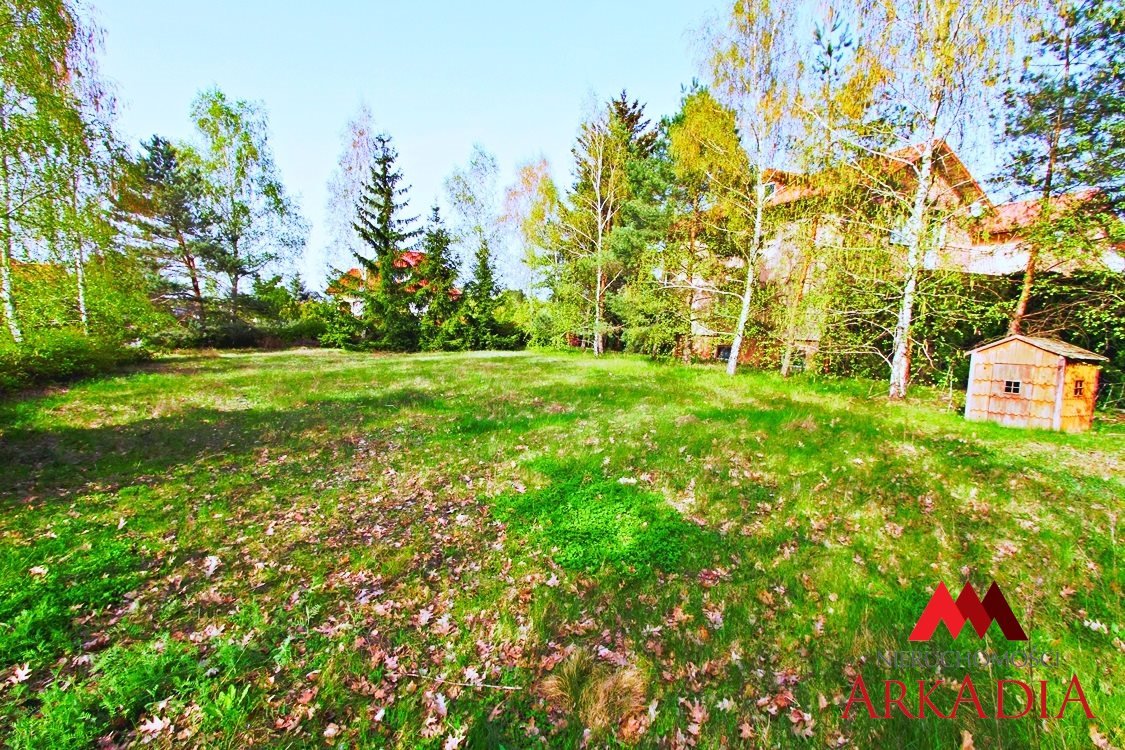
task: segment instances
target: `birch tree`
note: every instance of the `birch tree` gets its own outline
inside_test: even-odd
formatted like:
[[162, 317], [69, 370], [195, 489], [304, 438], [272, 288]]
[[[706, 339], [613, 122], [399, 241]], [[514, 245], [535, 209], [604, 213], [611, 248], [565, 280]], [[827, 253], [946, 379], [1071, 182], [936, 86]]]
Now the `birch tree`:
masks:
[[574, 150], [576, 184], [561, 214], [561, 224], [563, 244], [573, 270], [591, 277], [589, 283], [580, 283], [574, 288], [586, 303], [590, 318], [589, 330], [592, 338], [594, 354], [600, 356], [605, 350], [607, 291], [620, 275], [621, 269], [613, 260], [610, 236], [627, 195], [627, 176], [625, 170], [627, 155], [627, 142], [607, 107], [601, 107], [590, 120], [582, 125]]
[[446, 198], [456, 218], [455, 228], [457, 239], [462, 246], [458, 266], [468, 268], [483, 247], [489, 247], [489, 263], [495, 265], [494, 251], [501, 243], [502, 227], [499, 182], [499, 167], [496, 157], [479, 145], [475, 143], [466, 166], [454, 169], [444, 182]]
[[717, 94], [735, 112], [750, 165], [750, 183], [744, 188], [738, 185], [722, 185], [731, 198], [731, 207], [741, 206], [747, 213], [749, 236], [742, 244], [745, 278], [741, 295], [740, 310], [727, 367], [729, 376], [735, 373], [749, 317], [766, 229], [766, 209], [771, 190], [767, 184], [767, 171], [783, 161], [788, 139], [787, 125], [794, 99], [794, 84], [798, 74], [797, 7], [791, 0], [736, 0], [723, 27], [714, 30], [711, 40], [711, 71]]
[[[935, 161], [941, 145], [963, 135], [967, 121], [979, 120], [979, 112], [987, 110], [986, 94], [998, 83], [998, 75], [1010, 53], [1022, 5], [1014, 0], [882, 0], [857, 6], [859, 42], [887, 73], [874, 92], [884, 128], [876, 137], [862, 142], [854, 165], [870, 177], [885, 198], [898, 203], [904, 221], [896, 233], [904, 254], [900, 297], [895, 321], [889, 383], [889, 398], [903, 399], [909, 381], [912, 326], [920, 273], [926, 252], [934, 248], [933, 221], [950, 196], [934, 189]], [[905, 191], [898, 176], [906, 174]]]
[[344, 128], [342, 149], [336, 165], [327, 183], [328, 195], [326, 210], [326, 222], [330, 243], [325, 253], [325, 261], [330, 268], [336, 271], [335, 263], [352, 261], [355, 255], [364, 251], [367, 247], [354, 228], [356, 208], [362, 198], [371, 165], [376, 157], [378, 132], [375, 128], [372, 114], [367, 104], [362, 104]]
[[267, 118], [260, 106], [241, 100], [231, 100], [219, 89], [210, 89], [201, 93], [192, 104], [192, 117], [204, 143], [199, 150], [185, 150], [185, 154], [202, 173], [211, 210], [216, 218], [218, 242], [213, 245], [207, 259], [212, 268], [227, 278], [231, 315], [236, 315], [241, 280], [289, 257], [304, 244], [306, 228], [295, 203], [287, 195], [269, 148]]
[[[50, 234], [62, 224], [61, 207], [74, 205], [67, 196], [77, 194], [75, 178], [90, 155], [87, 140], [92, 125], [85, 120], [97, 106], [109, 109], [93, 64], [99, 38], [99, 30], [83, 21], [79, 5], [63, 0], [39, 0], [25, 3], [5, 3], [0, 10], [0, 305], [9, 334], [16, 343], [24, 341], [14, 291], [13, 264], [50, 238]], [[84, 309], [84, 295], [79, 292], [80, 308]]]

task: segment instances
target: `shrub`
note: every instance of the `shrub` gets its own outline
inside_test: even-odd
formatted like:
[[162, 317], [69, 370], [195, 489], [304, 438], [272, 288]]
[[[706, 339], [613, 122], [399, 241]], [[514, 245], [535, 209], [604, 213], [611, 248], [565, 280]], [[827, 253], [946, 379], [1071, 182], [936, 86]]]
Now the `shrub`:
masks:
[[145, 360], [151, 355], [144, 347], [85, 335], [69, 328], [38, 333], [19, 345], [10, 345], [0, 349], [0, 392], [106, 372], [120, 365]]

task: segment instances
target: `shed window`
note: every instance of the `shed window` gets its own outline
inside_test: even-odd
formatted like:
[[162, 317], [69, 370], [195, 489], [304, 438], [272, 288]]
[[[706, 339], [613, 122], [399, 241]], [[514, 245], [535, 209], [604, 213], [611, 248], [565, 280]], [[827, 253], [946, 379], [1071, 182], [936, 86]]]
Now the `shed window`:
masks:
[[1004, 392], [1008, 394], [1019, 394], [1021, 389], [1021, 381], [1015, 381], [1005, 380]]
[[1080, 379], [1076, 379], [1074, 383], [1074, 396], [1084, 396], [1084, 380]]

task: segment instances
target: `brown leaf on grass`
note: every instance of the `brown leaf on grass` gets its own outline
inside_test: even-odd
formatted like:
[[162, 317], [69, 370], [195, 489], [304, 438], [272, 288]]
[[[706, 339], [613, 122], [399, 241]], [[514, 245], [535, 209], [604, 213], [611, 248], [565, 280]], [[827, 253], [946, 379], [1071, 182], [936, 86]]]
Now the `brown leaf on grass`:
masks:
[[142, 734], [151, 735], [156, 735], [166, 730], [171, 726], [171, 722], [158, 716], [153, 716], [138, 725], [138, 729]]
[[219, 558], [214, 555], [208, 555], [203, 562], [203, 570], [206, 577], [210, 578], [222, 564]]
[[704, 704], [699, 701], [688, 702], [687, 700], [681, 698], [680, 703], [688, 709], [688, 713], [689, 723], [687, 729], [688, 733], [696, 737], [700, 735], [702, 727], [710, 718], [709, 712]]
[[815, 721], [809, 713], [805, 712], [798, 708], [793, 708], [789, 713], [788, 717], [792, 725], [792, 730], [796, 736], [807, 738], [812, 737], [814, 732]]
[[25, 664], [15, 666], [12, 673], [7, 679], [6, 681], [11, 684], [18, 684], [27, 680], [31, 673], [29, 663], [23, 663]]
[[1118, 750], [1111, 743], [1109, 739], [1106, 735], [1101, 733], [1095, 725], [1090, 725], [1088, 730], [1090, 738], [1094, 746], [1100, 750]]
[[691, 614], [686, 613], [680, 605], [676, 605], [666, 620], [667, 625], [673, 628], [683, 623], [688, 622], [694, 618]]

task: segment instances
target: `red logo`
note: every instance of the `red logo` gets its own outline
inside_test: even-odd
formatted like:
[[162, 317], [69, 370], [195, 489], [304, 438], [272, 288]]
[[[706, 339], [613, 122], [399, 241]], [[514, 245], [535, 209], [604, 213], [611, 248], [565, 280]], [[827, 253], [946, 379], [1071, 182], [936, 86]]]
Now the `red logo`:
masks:
[[1007, 641], [1027, 641], [1028, 637], [1020, 625], [998, 585], [993, 581], [982, 601], [967, 582], [955, 602], [944, 583], [939, 584], [909, 637], [912, 642], [930, 640], [940, 623], [944, 623], [953, 638], [957, 638], [966, 622], [970, 622], [979, 637], [983, 637], [992, 622], [996, 621]]

